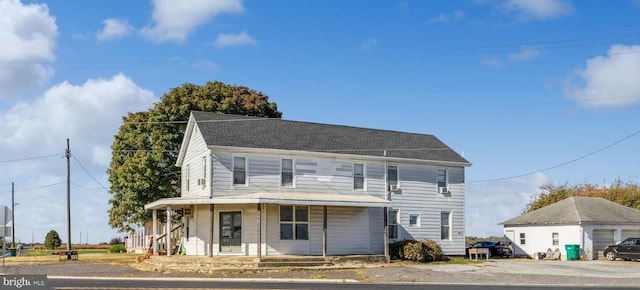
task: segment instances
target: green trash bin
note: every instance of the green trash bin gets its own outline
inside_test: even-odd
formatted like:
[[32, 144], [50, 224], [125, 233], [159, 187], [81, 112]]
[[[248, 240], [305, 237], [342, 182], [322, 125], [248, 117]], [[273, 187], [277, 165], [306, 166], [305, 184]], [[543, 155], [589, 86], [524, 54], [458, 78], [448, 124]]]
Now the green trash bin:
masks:
[[14, 257], [16, 256], [16, 249], [14, 248], [10, 248], [9, 251], [9, 256]]
[[567, 255], [567, 261], [575, 260], [579, 260], [580, 245], [570, 244], [566, 244], [565, 247]]

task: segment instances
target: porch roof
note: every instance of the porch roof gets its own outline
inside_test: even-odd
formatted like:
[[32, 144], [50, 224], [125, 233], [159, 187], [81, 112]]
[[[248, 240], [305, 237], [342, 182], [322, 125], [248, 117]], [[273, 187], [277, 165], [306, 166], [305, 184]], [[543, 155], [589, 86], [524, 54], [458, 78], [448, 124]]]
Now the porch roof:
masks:
[[163, 209], [169, 206], [176, 207], [203, 204], [256, 204], [260, 203], [271, 204], [296, 205], [315, 205], [338, 206], [365, 207], [386, 207], [390, 206], [390, 201], [377, 197], [366, 195], [325, 194], [301, 193], [250, 193], [246, 194], [208, 197], [186, 197], [166, 198], [155, 201], [145, 205], [145, 209]]

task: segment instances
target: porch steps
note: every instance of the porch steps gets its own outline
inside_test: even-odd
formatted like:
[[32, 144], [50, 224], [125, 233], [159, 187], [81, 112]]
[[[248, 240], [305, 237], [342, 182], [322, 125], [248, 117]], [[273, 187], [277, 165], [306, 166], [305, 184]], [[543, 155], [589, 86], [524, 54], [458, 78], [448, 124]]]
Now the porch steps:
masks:
[[289, 267], [313, 267], [332, 266], [335, 264], [329, 260], [331, 259], [326, 259], [323, 257], [316, 257], [304, 256], [300, 257], [290, 256], [278, 256], [274, 257], [263, 257], [260, 261], [257, 266], [260, 268], [266, 268]]

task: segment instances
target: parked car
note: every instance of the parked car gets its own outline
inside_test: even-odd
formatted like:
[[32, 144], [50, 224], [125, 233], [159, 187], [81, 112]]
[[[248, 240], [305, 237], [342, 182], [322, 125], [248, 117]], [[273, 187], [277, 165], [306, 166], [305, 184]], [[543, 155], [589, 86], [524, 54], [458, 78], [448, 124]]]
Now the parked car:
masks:
[[604, 255], [608, 261], [613, 261], [619, 258], [626, 260], [640, 259], [640, 238], [628, 238], [618, 244], [607, 246], [604, 251]]
[[501, 242], [485, 241], [480, 241], [472, 244], [465, 249], [465, 257], [469, 257], [469, 248], [488, 248], [489, 250], [490, 256], [498, 256], [503, 258], [507, 258], [513, 255], [512, 250], [510, 246], [506, 244]]

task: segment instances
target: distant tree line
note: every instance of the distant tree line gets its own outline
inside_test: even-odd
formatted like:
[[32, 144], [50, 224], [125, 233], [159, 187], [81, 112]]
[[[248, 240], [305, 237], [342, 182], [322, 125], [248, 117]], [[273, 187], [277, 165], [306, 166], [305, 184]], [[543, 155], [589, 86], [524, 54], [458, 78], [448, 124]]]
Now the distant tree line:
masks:
[[567, 184], [561, 185], [545, 185], [540, 187], [540, 192], [535, 196], [531, 200], [524, 209], [522, 213], [527, 213], [554, 203], [572, 196], [593, 197], [600, 197], [620, 204], [629, 207], [640, 210], [640, 187], [639, 183], [625, 182], [618, 179], [608, 186], [589, 184], [583, 184], [571, 186]]

